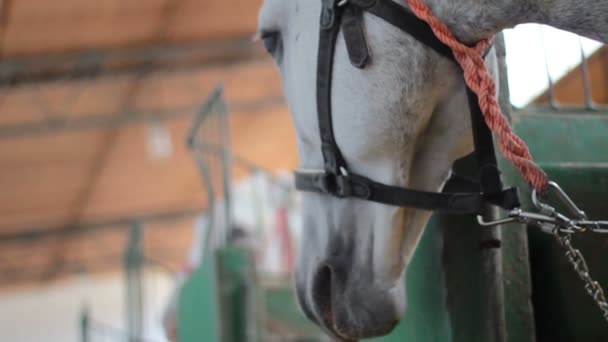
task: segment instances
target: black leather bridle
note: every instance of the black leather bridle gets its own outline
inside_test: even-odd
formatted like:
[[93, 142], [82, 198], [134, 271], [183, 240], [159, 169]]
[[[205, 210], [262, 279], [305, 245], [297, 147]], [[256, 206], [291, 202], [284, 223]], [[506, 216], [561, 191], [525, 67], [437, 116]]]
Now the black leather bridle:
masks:
[[333, 130], [331, 101], [332, 75], [336, 42], [339, 32], [342, 31], [351, 63], [354, 67], [362, 69], [370, 62], [370, 56], [363, 26], [363, 13], [367, 12], [384, 20], [407, 33], [448, 59], [455, 61], [452, 51], [435, 36], [429, 25], [392, 0], [322, 0], [318, 54], [317, 79], [317, 104], [318, 118], [324, 163], [324, 170], [316, 171], [297, 170], [295, 174], [296, 189], [332, 195], [339, 198], [350, 197], [390, 205], [459, 214], [482, 214], [487, 203], [509, 210], [520, 206], [516, 188], [503, 189], [493, 143], [492, 134], [485, 122], [478, 104], [477, 95], [467, 87], [467, 92], [470, 109], [476, 158], [478, 163], [478, 182], [463, 177], [453, 176], [445, 188], [457, 189], [464, 192], [426, 192], [382, 184], [360, 175], [350, 172], [335, 139]]

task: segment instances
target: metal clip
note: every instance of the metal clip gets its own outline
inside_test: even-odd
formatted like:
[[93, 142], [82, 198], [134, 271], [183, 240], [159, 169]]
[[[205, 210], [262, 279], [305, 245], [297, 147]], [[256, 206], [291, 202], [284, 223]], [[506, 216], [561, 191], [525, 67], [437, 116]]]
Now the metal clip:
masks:
[[515, 216], [509, 215], [509, 217], [492, 221], [485, 221], [482, 215], [478, 215], [477, 217], [477, 221], [480, 226], [485, 227], [492, 227], [505, 224], [519, 222], [517, 216]]
[[[569, 210], [577, 219], [583, 220], [587, 219], [586, 213], [577, 207], [575, 203], [571, 199], [565, 191], [555, 182], [551, 181], [549, 184], [549, 188], [556, 196]], [[535, 207], [542, 213], [546, 215], [552, 216], [556, 214], [556, 210], [552, 207], [547, 204], [540, 201], [536, 188], [532, 193], [532, 202]]]
[[584, 212], [578, 208], [566, 193], [554, 182], [550, 182], [549, 185], [559, 200], [576, 216], [575, 221], [560, 213], [553, 207], [541, 201], [536, 190], [532, 191], [532, 202], [534, 206], [539, 212], [537, 213], [523, 211], [519, 208], [510, 211], [507, 218], [493, 221], [484, 221], [482, 216], [477, 217], [478, 222], [481, 226], [488, 227], [515, 222], [539, 227], [545, 233], [553, 234], [557, 232], [569, 234], [589, 230], [596, 231], [602, 233], [608, 233], [608, 228], [601, 227], [608, 227], [608, 222], [598, 221], [588, 221]]

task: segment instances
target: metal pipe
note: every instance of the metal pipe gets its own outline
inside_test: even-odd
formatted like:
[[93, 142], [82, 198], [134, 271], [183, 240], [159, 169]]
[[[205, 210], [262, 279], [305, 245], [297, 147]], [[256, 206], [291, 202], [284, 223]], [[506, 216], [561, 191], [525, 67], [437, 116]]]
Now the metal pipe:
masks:
[[212, 113], [217, 106], [218, 102], [221, 101], [223, 94], [223, 86], [218, 84], [215, 88], [207, 98], [204, 103], [200, 110], [196, 113], [194, 118], [193, 123], [187, 135], [187, 144], [191, 149], [199, 141], [198, 136], [200, 132], [201, 127], [206, 118]]
[[[502, 245], [502, 235], [500, 226], [494, 226], [492, 227], [481, 227], [481, 240], [480, 244], [481, 254], [482, 287], [484, 291], [482, 295], [482, 299], [485, 304], [484, 308], [485, 326], [482, 330], [485, 336], [480, 340], [491, 342], [506, 342], [507, 335], [506, 328], [505, 303], [504, 292], [503, 272]], [[493, 207], [487, 206], [484, 220], [494, 220], [498, 219], [498, 213]]]
[[[509, 331], [509, 340], [517, 339], [518, 342], [531, 342], [536, 341], [536, 334], [534, 326], [534, 313], [531, 301], [531, 282], [528, 250], [527, 245], [527, 231], [524, 225], [511, 226], [503, 231], [496, 228], [500, 235], [495, 231], [487, 232], [486, 238], [496, 238], [501, 244], [501, 248], [494, 251], [501, 254], [495, 256], [493, 262], [500, 263], [500, 281], [495, 278], [494, 283], [500, 283], [501, 289], [496, 291], [499, 299], [495, 301], [493, 307], [499, 308], [499, 303], [503, 303], [503, 310], [500, 314], [500, 325], [504, 324], [499, 331], [500, 338], [500, 331]], [[511, 117], [507, 67], [506, 62], [506, 52], [503, 35], [496, 40], [500, 81], [500, 87], [499, 100], [504, 114], [509, 118]], [[505, 172], [505, 179], [510, 183], [516, 181], [514, 175]], [[508, 163], [503, 159], [499, 159], [499, 166], [503, 166]]]
[[81, 309], [80, 320], [81, 342], [89, 342], [90, 340], [90, 310], [88, 306], [85, 306]]
[[131, 228], [128, 242], [125, 251], [126, 289], [126, 322], [128, 342], [137, 342], [141, 341], [143, 334], [143, 304], [142, 270], [144, 258], [143, 243], [143, 228], [141, 222], [134, 221]]
[[582, 43], [581, 37], [579, 37], [579, 45], [581, 60], [581, 69], [583, 84], [585, 108], [589, 110], [594, 110], [596, 106], [595, 105], [592, 96], [590, 77], [589, 70], [588, 60], [585, 53]]
[[218, 104], [218, 111], [221, 136], [220, 138], [221, 144], [224, 148], [224, 152], [222, 158], [222, 166], [224, 202], [225, 217], [224, 221], [226, 230], [222, 242], [227, 243], [227, 237], [230, 236], [233, 228], [232, 187], [232, 181], [233, 161], [231, 143], [230, 125], [229, 118], [229, 112], [228, 105], [222, 96]]
[[547, 78], [548, 86], [549, 104], [552, 109], [558, 109], [560, 106], [556, 98], [554, 81], [551, 75], [549, 65], [547, 53], [546, 49], [546, 45], [543, 27], [541, 26], [539, 27], [540, 31], [541, 41], [543, 48], [543, 52], [544, 62]]

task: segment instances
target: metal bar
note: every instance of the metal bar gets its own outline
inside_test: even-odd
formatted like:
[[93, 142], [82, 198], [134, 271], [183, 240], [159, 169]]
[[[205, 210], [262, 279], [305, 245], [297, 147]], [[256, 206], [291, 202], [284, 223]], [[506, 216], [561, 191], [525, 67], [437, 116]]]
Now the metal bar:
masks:
[[208, 257], [210, 252], [213, 250], [214, 244], [218, 231], [216, 213], [216, 201], [214, 187], [210, 169], [204, 159], [197, 155], [195, 158], [197, 166], [199, 170], [203, 184], [203, 186], [206, 190], [207, 198], [207, 209], [208, 225], [206, 230], [207, 236], [201, 241], [203, 254], [201, 257], [201, 264]]
[[216, 87], [207, 98], [204, 103], [202, 107], [196, 114], [193, 120], [193, 124], [187, 135], [187, 144], [191, 149], [197, 143], [198, 139], [198, 135], [203, 122], [213, 111], [217, 106], [218, 102], [222, 100], [223, 94], [223, 85], [217, 85]]
[[190, 218], [198, 217], [204, 213], [206, 209], [187, 209], [182, 211], [177, 211], [149, 214], [136, 215], [111, 219], [106, 221], [86, 223], [70, 225], [39, 227], [20, 227], [9, 229], [12, 231], [18, 231], [18, 233], [10, 234], [0, 234], [0, 244], [5, 243], [28, 242], [40, 240], [48, 238], [78, 235], [109, 229], [123, 229], [130, 226], [135, 218], [143, 223], [148, 224], [167, 222]]
[[560, 105], [556, 98], [554, 81], [551, 75], [550, 71], [549, 64], [546, 47], [544, 32], [543, 27], [539, 26], [542, 45], [543, 47], [543, 54], [545, 67], [547, 78], [548, 86], [549, 104], [552, 109], [559, 109]]
[[608, 106], [604, 105], [599, 105], [595, 104], [591, 111], [588, 109], [580, 106], [564, 105], [560, 105], [556, 108], [551, 106], [546, 106], [538, 104], [533, 104], [523, 109], [519, 110], [519, 112], [531, 112], [535, 114], [541, 114], [543, 113], [538, 111], [544, 111], [548, 114], [552, 115], [567, 114], [579, 114], [598, 115], [596, 114], [604, 115], [608, 114]]
[[584, 95], [585, 107], [588, 110], [594, 110], [595, 106], [593, 102], [589, 70], [588, 60], [584, 51], [581, 37], [579, 37], [579, 46], [581, 58], [581, 69], [583, 84]]
[[143, 335], [143, 298], [142, 277], [143, 257], [144, 253], [143, 248], [143, 228], [140, 222], [134, 221], [130, 230], [129, 240], [125, 250], [126, 291], [126, 308], [126, 320], [127, 334], [129, 342], [136, 342], [140, 341]]
[[[54, 134], [66, 132], [73, 132], [85, 130], [104, 129], [144, 123], [150, 121], [167, 121], [190, 117], [194, 116], [194, 106], [187, 106], [178, 108], [171, 110], [143, 111], [134, 111], [121, 114], [97, 114], [88, 116], [83, 118], [73, 119], [66, 117], [56, 117], [51, 120], [45, 120], [31, 123], [15, 124], [0, 126], [0, 140], [29, 136]], [[284, 100], [282, 96], [279, 96], [255, 101], [250, 101], [236, 102], [232, 109], [239, 112], [247, 112], [254, 111], [271, 106], [283, 104]]]
[[[507, 336], [506, 327], [505, 304], [503, 274], [503, 264], [501, 244], [502, 244], [502, 235], [500, 226], [492, 227], [481, 227], [481, 264], [483, 288], [482, 299], [485, 311], [483, 317], [486, 317], [485, 326], [481, 331], [484, 332], [483, 341], [494, 342], [506, 342]], [[498, 218], [497, 211], [488, 206], [486, 214], [484, 216], [485, 220], [494, 220]]]
[[[203, 186], [207, 195], [208, 219], [207, 236], [203, 239], [201, 247], [203, 251], [201, 263], [209, 256], [210, 251], [214, 250], [213, 245], [219, 233], [216, 216], [216, 205], [215, 188], [213, 182], [211, 168], [203, 157], [195, 153], [195, 160], [201, 176]], [[217, 108], [218, 102], [222, 101], [223, 93], [223, 86], [219, 84], [209, 96], [200, 110], [195, 117], [192, 125], [186, 138], [186, 143], [189, 148], [194, 151], [199, 143], [199, 136], [201, 127], [205, 119]]]
[[222, 156], [222, 166], [224, 202], [225, 218], [224, 217], [225, 226], [225, 230], [223, 238], [223, 243], [227, 243], [227, 236], [230, 236], [233, 228], [232, 187], [232, 176], [233, 166], [231, 142], [229, 116], [229, 112], [228, 105], [222, 96], [218, 104], [218, 109], [221, 137], [220, 137], [224, 152]]
[[[503, 308], [501, 320], [504, 316], [504, 331], [508, 332], [506, 338], [508, 342], [531, 342], [536, 341], [536, 334], [534, 322], [534, 312], [531, 300], [531, 288], [532, 284], [529, 259], [527, 230], [525, 226], [521, 225], [512, 225], [507, 228], [499, 230], [500, 236], [495, 231], [487, 236], [495, 236], [500, 238], [501, 288]], [[508, 84], [508, 75], [506, 61], [506, 50], [502, 34], [496, 40], [500, 81], [499, 101], [504, 114], [511, 119], [510, 94]], [[511, 185], [518, 178], [505, 172], [505, 181]], [[499, 158], [499, 165], [501, 169], [508, 163], [504, 158]]]
[[84, 306], [81, 310], [80, 319], [81, 341], [82, 342], [89, 342], [90, 340], [90, 310], [88, 306]]
[[[504, 277], [502, 259], [502, 235], [500, 227], [495, 226], [493, 227], [480, 227], [480, 241], [481, 289], [482, 287], [481, 300], [483, 307], [482, 317], [486, 319], [480, 326], [480, 336], [482, 341], [495, 342], [507, 342], [504, 285]], [[506, 76], [501, 72], [506, 72], [506, 68], [504, 65], [505, 49], [502, 35], [496, 42], [496, 50], [497, 58], [500, 69], [499, 75]], [[488, 204], [483, 215], [484, 221], [493, 221], [498, 219], [498, 212]], [[508, 94], [508, 89], [503, 89], [501, 84], [501, 92], [499, 100], [503, 108], [507, 104]], [[506, 83], [506, 77], [501, 77], [500, 81]]]
[[266, 59], [261, 48], [252, 42], [251, 37], [245, 36], [228, 41], [216, 42], [200, 42], [184, 44], [168, 44], [134, 48], [126, 48], [107, 50], [92, 50], [76, 53], [59, 54], [30, 57], [17, 57], [6, 59], [0, 62], [0, 87], [17, 84], [40, 83], [87, 78], [96, 75], [138, 74], [142, 72], [172, 69], [185, 69], [197, 67], [228, 65], [245, 61]]

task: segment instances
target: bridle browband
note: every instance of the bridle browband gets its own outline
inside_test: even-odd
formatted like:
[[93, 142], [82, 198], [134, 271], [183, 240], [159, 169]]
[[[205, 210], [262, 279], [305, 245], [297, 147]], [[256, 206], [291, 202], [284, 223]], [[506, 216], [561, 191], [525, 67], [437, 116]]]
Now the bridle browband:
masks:
[[[322, 0], [317, 72], [317, 109], [322, 151], [324, 162], [324, 171], [310, 171], [298, 170], [295, 174], [296, 188], [303, 191], [309, 191], [332, 195], [339, 198], [355, 198], [390, 205], [458, 214], [482, 214], [487, 203], [510, 210], [520, 206], [517, 190], [513, 188], [504, 189], [501, 181], [491, 132], [487, 126], [478, 103], [477, 95], [467, 87], [479, 181], [453, 175], [442, 193], [421, 191], [382, 184], [360, 175], [350, 172], [335, 139], [333, 130], [331, 101], [332, 75], [336, 42], [339, 32], [342, 31], [351, 63], [355, 68], [364, 69], [371, 59], [363, 25], [363, 12], [375, 15], [412, 36], [448, 59], [456, 61], [451, 49], [436, 37], [429, 25], [392, 0]], [[456, 189], [463, 192], [444, 192], [448, 189]]]

